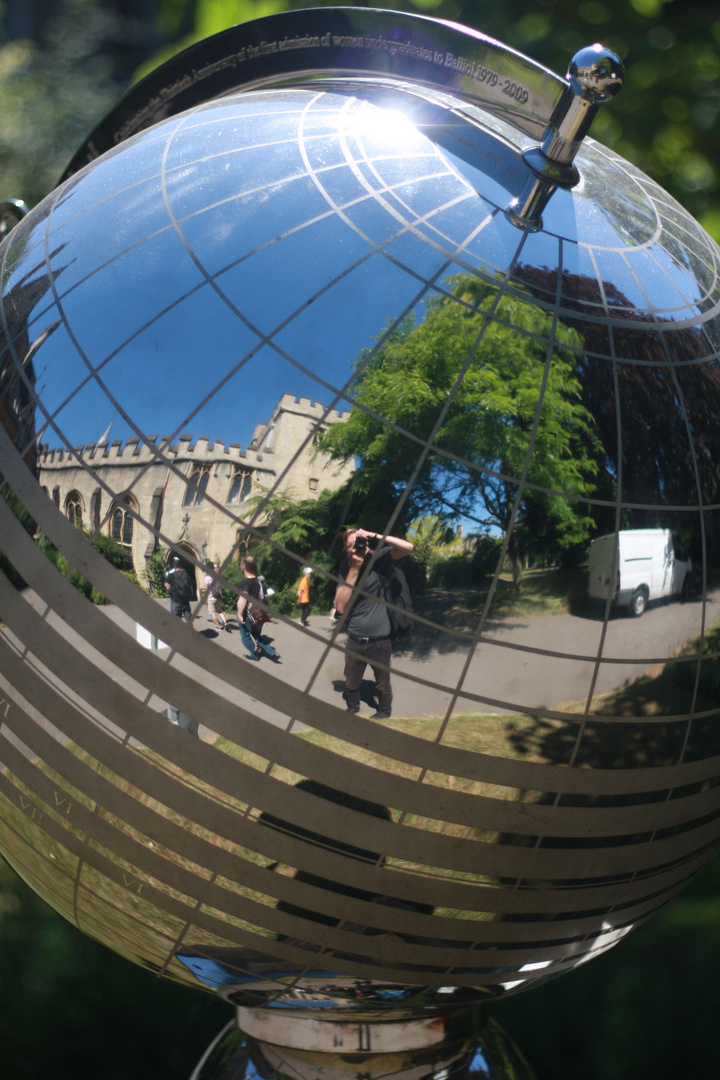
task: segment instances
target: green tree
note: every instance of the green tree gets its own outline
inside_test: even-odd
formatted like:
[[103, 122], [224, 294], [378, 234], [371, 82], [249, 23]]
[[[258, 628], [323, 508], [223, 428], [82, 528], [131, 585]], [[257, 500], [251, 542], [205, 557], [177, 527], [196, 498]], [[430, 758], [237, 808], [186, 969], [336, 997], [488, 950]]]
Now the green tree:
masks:
[[408, 539], [414, 544], [414, 556], [426, 565], [451, 543], [455, 535], [449, 530], [446, 522], [437, 514], [428, 514], [411, 522], [408, 532]]
[[110, 108], [121, 92], [122, 84], [114, 78], [109, 54], [101, 51], [102, 38], [107, 26], [107, 15], [99, 5], [83, 0], [68, 0], [56, 8], [53, 19], [46, 24], [42, 45], [28, 40], [5, 42], [0, 49], [0, 90], [3, 106], [0, 116], [0, 161], [2, 165], [2, 188], [0, 198], [20, 198], [32, 207], [55, 186], [74, 151]]
[[272, 601], [274, 607], [283, 612], [292, 612], [297, 602], [296, 585], [302, 574], [302, 566], [309, 561], [318, 572], [314, 575], [311, 599], [313, 610], [329, 611], [333, 601], [335, 585], [328, 575], [334, 571], [341, 553], [338, 537], [344, 518], [344, 510], [348, 501], [348, 484], [338, 491], [325, 490], [315, 499], [298, 499], [292, 490], [273, 493], [261, 493], [248, 501], [249, 513], [260, 513], [269, 520], [262, 530], [265, 535], [249, 542], [248, 551], [256, 560], [266, 581], [275, 591]]
[[[311, 585], [311, 612], [324, 613], [333, 607], [336, 585], [335, 574], [345, 555], [339, 534], [346, 528], [359, 525], [382, 534], [388, 525], [388, 507], [395, 504], [394, 491], [381, 479], [369, 488], [364, 485], [362, 474], [357, 472], [337, 490], [324, 490], [316, 498], [298, 499], [292, 490], [271, 493], [263, 492], [246, 501], [248, 520], [254, 516], [262, 522], [247, 540], [246, 549], [256, 560], [267, 584], [276, 590], [271, 602], [278, 611], [291, 612], [297, 604], [297, 586], [304, 565], [308, 564], [315, 568]], [[394, 532], [405, 533], [407, 519], [403, 513], [395, 518]], [[413, 589], [422, 582], [415, 580], [415, 571], [409, 560], [405, 568], [412, 580]], [[229, 565], [224, 576], [234, 582], [241, 580], [243, 574], [235, 575]]]
[[147, 570], [142, 573], [142, 580], [150, 592], [160, 597], [168, 596], [164, 587], [167, 568], [167, 551], [157, 542], [148, 562]]
[[[359, 355], [350, 418], [325, 432], [319, 447], [336, 459], [358, 459], [360, 486], [367, 492], [377, 483], [393, 485], [398, 493], [408, 484], [407, 500], [414, 514], [440, 513], [446, 522], [473, 515], [482, 526], [498, 528], [507, 540], [516, 587], [521, 587], [521, 530], [514, 519], [532, 503], [552, 523], [561, 549], [584, 540], [593, 524], [575, 500], [592, 492], [600, 450], [593, 433], [592, 417], [581, 403], [581, 387], [575, 372], [581, 339], [574, 330], [552, 324], [552, 317], [516, 292], [497, 297], [495, 287], [461, 274], [446, 283], [448, 292], [429, 301], [421, 323], [411, 316], [375, 350]], [[520, 489], [517, 479], [525, 474], [528, 487]], [[424, 445], [435, 431], [431, 446]]]

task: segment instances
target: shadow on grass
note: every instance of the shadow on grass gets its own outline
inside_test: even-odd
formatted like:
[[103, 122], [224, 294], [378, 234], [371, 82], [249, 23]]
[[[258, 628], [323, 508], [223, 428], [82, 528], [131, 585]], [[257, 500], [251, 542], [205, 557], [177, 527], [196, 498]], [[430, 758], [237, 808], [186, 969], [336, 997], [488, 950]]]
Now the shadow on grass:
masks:
[[[466, 650], [477, 630], [489, 595], [489, 584], [479, 589], [447, 588], [433, 588], [413, 600], [418, 619], [409, 638], [394, 643], [394, 653], [415, 659], [422, 659], [432, 650], [442, 655]], [[556, 571], [540, 571], [526, 573], [522, 590], [517, 593], [511, 582], [503, 578], [499, 581], [483, 627], [492, 630], [501, 624], [504, 631], [524, 626], [529, 619], [546, 616], [584, 613], [592, 616], [583, 574]]]

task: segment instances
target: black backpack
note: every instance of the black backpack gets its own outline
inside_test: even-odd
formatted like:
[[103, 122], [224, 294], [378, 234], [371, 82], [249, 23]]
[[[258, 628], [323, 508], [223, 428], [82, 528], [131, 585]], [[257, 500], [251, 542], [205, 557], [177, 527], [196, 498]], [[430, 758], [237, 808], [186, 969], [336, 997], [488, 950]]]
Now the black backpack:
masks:
[[387, 609], [391, 627], [391, 639], [395, 640], [403, 638], [409, 635], [413, 626], [413, 609], [411, 596], [407, 580], [403, 572], [394, 560], [389, 559], [382, 572], [383, 584], [383, 595], [386, 602], [390, 605]]
[[179, 602], [186, 604], [190, 602], [193, 596], [193, 587], [188, 573], [183, 568], [174, 572], [172, 585], [176, 596]]

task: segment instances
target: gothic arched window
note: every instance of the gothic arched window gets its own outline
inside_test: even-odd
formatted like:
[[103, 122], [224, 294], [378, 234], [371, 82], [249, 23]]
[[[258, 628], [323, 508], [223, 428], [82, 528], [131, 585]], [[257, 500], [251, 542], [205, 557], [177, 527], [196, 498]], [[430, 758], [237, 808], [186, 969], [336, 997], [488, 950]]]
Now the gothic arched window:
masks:
[[67, 497], [65, 503], [65, 509], [68, 519], [74, 524], [81, 524], [83, 517], [83, 509], [81, 495], [74, 489]]
[[192, 506], [199, 506], [203, 503], [210, 473], [209, 467], [196, 466], [193, 470], [190, 475], [183, 505], [187, 507]]
[[243, 469], [236, 469], [231, 484], [227, 502], [232, 505], [238, 504], [244, 502], [250, 495], [252, 488], [252, 477], [251, 473]]
[[125, 546], [129, 546], [132, 544], [134, 523], [132, 514], [126, 509], [118, 507], [114, 510], [112, 517], [112, 535], [114, 539]]
[[133, 568], [132, 548], [134, 529], [134, 517], [137, 512], [137, 506], [134, 500], [129, 496], [124, 496], [122, 502], [115, 505], [110, 516], [109, 531], [113, 539], [125, 549], [126, 564], [128, 568]]

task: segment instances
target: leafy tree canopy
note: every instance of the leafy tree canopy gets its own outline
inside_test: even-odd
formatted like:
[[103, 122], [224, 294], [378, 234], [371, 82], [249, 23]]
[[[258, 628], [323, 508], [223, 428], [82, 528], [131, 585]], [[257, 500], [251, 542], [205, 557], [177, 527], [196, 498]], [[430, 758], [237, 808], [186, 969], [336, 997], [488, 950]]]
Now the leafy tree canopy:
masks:
[[[575, 374], [580, 338], [574, 330], [554, 324], [551, 316], [517, 293], [499, 295], [495, 286], [463, 274], [446, 283], [448, 291], [429, 300], [422, 322], [411, 315], [376, 348], [359, 355], [350, 418], [325, 432], [318, 447], [338, 460], [358, 460], [360, 488], [368, 492], [377, 484], [393, 484], [398, 492], [408, 484], [406, 498], [413, 517], [440, 513], [446, 522], [472, 516], [484, 527], [498, 529], [510, 538], [510, 553], [515, 558], [517, 531], [512, 529], [514, 513], [533, 504], [552, 522], [561, 547], [577, 543], [588, 535], [592, 522], [574, 500], [591, 493], [601, 451], [593, 432], [593, 419], [581, 403], [581, 385]], [[525, 475], [530, 487], [520, 492], [517, 480]], [[424, 444], [429, 432], [435, 432], [429, 449]]]
[[[297, 584], [307, 562], [320, 572], [315, 575], [311, 595], [313, 610], [331, 610], [336, 585], [329, 575], [335, 571], [342, 554], [339, 533], [347, 517], [351, 495], [347, 484], [337, 491], [323, 490], [317, 498], [298, 499], [292, 490], [272, 493], [262, 492], [247, 501], [248, 512], [266, 518], [268, 522], [248, 543], [248, 551], [256, 560], [261, 572], [275, 591], [273, 606], [284, 612], [293, 611], [297, 601]], [[239, 581], [242, 576], [229, 566], [224, 573], [227, 578]]]
[[414, 556], [422, 562], [427, 563], [444, 549], [449, 547], [454, 539], [454, 534], [440, 516], [435, 514], [428, 514], [411, 522], [407, 533], [408, 539], [414, 544]]

